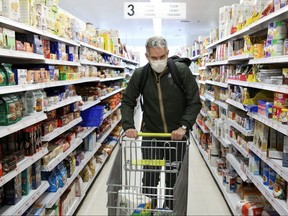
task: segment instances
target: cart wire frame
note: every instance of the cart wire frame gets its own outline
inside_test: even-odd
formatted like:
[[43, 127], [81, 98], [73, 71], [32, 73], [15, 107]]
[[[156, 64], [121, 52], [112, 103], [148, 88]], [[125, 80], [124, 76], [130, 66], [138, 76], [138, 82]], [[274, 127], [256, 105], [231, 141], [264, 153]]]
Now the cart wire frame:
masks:
[[[108, 202], [107, 200], [108, 215], [183, 215], [187, 215], [188, 179], [189, 143], [189, 139], [181, 141], [167, 140], [167, 138], [158, 136], [157, 138], [130, 139], [124, 136], [120, 138], [119, 147], [107, 182], [107, 186]], [[144, 155], [148, 152], [148, 157]], [[176, 158], [171, 158], [171, 156], [176, 156]]]

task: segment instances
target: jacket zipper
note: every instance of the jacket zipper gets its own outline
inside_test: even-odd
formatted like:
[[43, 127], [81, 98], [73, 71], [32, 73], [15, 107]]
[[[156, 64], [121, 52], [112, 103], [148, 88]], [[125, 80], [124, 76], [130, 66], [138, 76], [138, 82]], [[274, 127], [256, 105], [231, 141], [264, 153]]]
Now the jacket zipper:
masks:
[[168, 133], [167, 125], [164, 113], [164, 109], [163, 102], [162, 93], [160, 83], [160, 78], [162, 74], [159, 76], [158, 77], [155, 73], [157, 86], [159, 100], [160, 108], [160, 112], [162, 120], [163, 125], [164, 133]]

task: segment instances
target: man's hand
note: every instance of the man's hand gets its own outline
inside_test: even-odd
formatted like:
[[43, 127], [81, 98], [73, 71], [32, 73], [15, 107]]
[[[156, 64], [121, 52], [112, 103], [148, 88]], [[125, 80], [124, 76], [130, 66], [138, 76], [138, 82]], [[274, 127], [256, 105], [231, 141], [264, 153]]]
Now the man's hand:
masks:
[[181, 127], [180, 127], [176, 130], [172, 131], [171, 135], [171, 139], [174, 140], [182, 140], [186, 133], [186, 130]]
[[125, 136], [127, 136], [129, 138], [138, 138], [138, 131], [135, 129], [129, 129], [125, 131]]

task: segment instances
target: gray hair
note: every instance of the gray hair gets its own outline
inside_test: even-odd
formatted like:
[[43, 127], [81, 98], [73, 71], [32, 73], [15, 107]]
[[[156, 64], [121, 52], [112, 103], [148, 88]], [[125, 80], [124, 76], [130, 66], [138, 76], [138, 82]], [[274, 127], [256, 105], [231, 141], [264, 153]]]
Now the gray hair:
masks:
[[158, 47], [163, 48], [167, 50], [168, 50], [167, 43], [166, 39], [160, 36], [154, 36], [152, 37], [151, 37], [147, 39], [145, 47], [146, 47], [146, 51], [147, 53], [149, 48], [154, 48]]

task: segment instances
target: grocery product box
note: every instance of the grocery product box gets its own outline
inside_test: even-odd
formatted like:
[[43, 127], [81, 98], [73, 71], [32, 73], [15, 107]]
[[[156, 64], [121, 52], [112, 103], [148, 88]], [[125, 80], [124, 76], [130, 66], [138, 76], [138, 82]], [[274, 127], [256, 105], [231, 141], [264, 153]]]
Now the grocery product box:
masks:
[[18, 21], [20, 21], [20, 7], [19, 0], [2, 0], [2, 12], [3, 16], [4, 16], [11, 19]]
[[15, 31], [4, 28], [3, 29], [3, 48], [8, 49], [15, 50]]
[[22, 197], [21, 176], [21, 174], [19, 174], [16, 176], [11, 180], [4, 185], [4, 197], [5, 201], [4, 201], [6, 205], [14, 205], [20, 201]]

